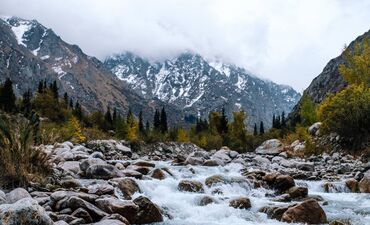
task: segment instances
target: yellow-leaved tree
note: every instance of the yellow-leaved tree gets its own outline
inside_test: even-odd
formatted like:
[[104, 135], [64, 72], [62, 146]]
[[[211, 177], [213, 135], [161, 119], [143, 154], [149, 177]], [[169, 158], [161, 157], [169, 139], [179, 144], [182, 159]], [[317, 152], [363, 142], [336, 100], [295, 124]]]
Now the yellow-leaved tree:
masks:
[[127, 116], [126, 127], [127, 131], [127, 135], [126, 137], [128, 141], [137, 141], [138, 139], [138, 124], [133, 115], [130, 110]]
[[77, 143], [81, 143], [86, 141], [86, 137], [83, 135], [81, 126], [78, 120], [75, 116], [71, 116], [71, 118], [69, 120], [69, 128], [71, 132], [72, 136], [72, 141]]
[[176, 139], [178, 142], [182, 142], [186, 143], [190, 141], [187, 133], [186, 130], [182, 129], [184, 128], [179, 128], [177, 131], [177, 135]]

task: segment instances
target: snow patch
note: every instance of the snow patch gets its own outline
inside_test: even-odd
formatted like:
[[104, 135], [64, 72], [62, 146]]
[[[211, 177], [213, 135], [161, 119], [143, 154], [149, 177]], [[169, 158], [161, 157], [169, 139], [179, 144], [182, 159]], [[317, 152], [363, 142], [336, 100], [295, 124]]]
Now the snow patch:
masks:
[[50, 58], [50, 56], [48, 55], [47, 55], [40, 57], [41, 60], [45, 60]]
[[18, 21], [18, 26], [12, 26], [11, 29], [13, 32], [16, 38], [19, 45], [22, 45], [26, 47], [28, 46], [24, 43], [25, 39], [23, 37], [25, 33], [31, 29], [32, 25], [29, 21]]
[[55, 66], [51, 68], [55, 71], [53, 72], [55, 72], [59, 75], [58, 78], [59, 80], [63, 79], [61, 78], [67, 74], [65, 71], [64, 72], [60, 66]]

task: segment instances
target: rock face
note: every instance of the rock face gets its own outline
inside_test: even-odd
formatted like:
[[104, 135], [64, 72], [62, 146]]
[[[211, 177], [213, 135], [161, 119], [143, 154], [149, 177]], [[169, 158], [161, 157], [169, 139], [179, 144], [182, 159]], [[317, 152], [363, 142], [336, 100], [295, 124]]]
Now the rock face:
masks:
[[[330, 94], [335, 93], [343, 89], [347, 85], [339, 71], [339, 65], [345, 63], [343, 52], [341, 55], [335, 58], [330, 60], [326, 65], [323, 70], [311, 83], [308, 88], [304, 91], [304, 95], [308, 95], [314, 103], [320, 103]], [[300, 122], [299, 113], [302, 101], [300, 100], [289, 115], [288, 120], [292, 123]], [[357, 38], [349, 44], [347, 49], [352, 51], [354, 48], [356, 43], [360, 43], [366, 38], [370, 38], [370, 31], [368, 31]]]
[[220, 62], [209, 62], [199, 55], [190, 53], [183, 53], [173, 59], [162, 62], [152, 62], [131, 53], [124, 53], [124, 54], [112, 56], [105, 61], [106, 67], [112, 71], [117, 77], [125, 82], [132, 88], [140, 92], [145, 97], [150, 99], [154, 97], [183, 109], [188, 116], [187, 120], [194, 120], [199, 113], [203, 116], [207, 116], [210, 111], [217, 110], [224, 106], [229, 117], [232, 116], [232, 112], [242, 109], [246, 110], [248, 115], [249, 124], [253, 124], [262, 121], [266, 124], [271, 124], [272, 113], [276, 111], [283, 112], [281, 111], [289, 112], [296, 102], [300, 98], [300, 94], [287, 85], [278, 85], [274, 83], [260, 79], [256, 77], [244, 69], [233, 65]]
[[370, 170], [368, 170], [364, 175], [364, 176], [361, 180], [358, 185], [359, 189], [360, 192], [365, 193], [370, 193]]
[[6, 204], [0, 205], [0, 224], [5, 225], [25, 225], [23, 224], [32, 225], [53, 225], [53, 222], [42, 207], [38, 205], [37, 201], [30, 198], [24, 198], [12, 204]]
[[283, 151], [284, 149], [284, 147], [281, 141], [277, 139], [271, 139], [262, 143], [255, 151], [258, 154], [266, 154], [277, 155]]
[[327, 222], [327, 220], [325, 212], [317, 202], [316, 200], [310, 199], [290, 208], [283, 214], [281, 221], [282, 220], [283, 222], [296, 223], [320, 224], [328, 223]]

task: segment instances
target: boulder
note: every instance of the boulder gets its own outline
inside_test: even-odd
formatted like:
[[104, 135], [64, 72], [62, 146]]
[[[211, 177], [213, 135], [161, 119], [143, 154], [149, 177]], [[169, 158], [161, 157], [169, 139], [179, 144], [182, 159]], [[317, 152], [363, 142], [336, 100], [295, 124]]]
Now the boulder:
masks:
[[53, 225], [53, 222], [46, 212], [42, 207], [38, 205], [37, 201], [30, 198], [23, 198], [13, 204], [4, 204], [0, 205], [0, 224], [3, 225]]
[[155, 179], [162, 180], [166, 178], [166, 175], [161, 169], [157, 168], [153, 170], [152, 170], [149, 175], [151, 175], [149, 176]]
[[209, 196], [205, 196], [201, 198], [199, 204], [201, 206], [205, 206], [209, 204], [215, 203], [216, 202], [215, 199]]
[[120, 172], [115, 166], [107, 164], [94, 164], [96, 165], [91, 165], [86, 171], [86, 176], [87, 178], [104, 179], [109, 179], [117, 177], [121, 177], [121, 173]]
[[199, 181], [185, 180], [181, 180], [178, 185], [178, 189], [181, 191], [188, 192], [194, 192], [203, 193], [204, 191], [203, 185]]
[[345, 183], [348, 188], [353, 192], [358, 192], [359, 190], [359, 182], [355, 179], [353, 178], [351, 178], [347, 180], [346, 179]]
[[87, 223], [92, 223], [93, 221], [92, 217], [90, 215], [86, 210], [82, 208], [79, 208], [77, 209], [70, 215], [76, 217], [76, 218], [80, 218], [84, 219], [84, 222]]
[[80, 181], [77, 179], [65, 179], [67, 180], [62, 180], [60, 184], [61, 184], [62, 187], [69, 189], [69, 188], [74, 189], [82, 186]]
[[90, 224], [93, 225], [128, 225], [128, 224], [116, 219], [104, 219], [96, 223]]
[[241, 197], [241, 198], [234, 199], [230, 201], [229, 206], [237, 209], [247, 209], [251, 208], [251, 204], [250, 199], [245, 197]]
[[134, 180], [130, 178], [123, 178], [125, 179], [120, 179], [118, 183], [118, 187], [121, 191], [123, 195], [124, 198], [129, 200], [131, 199], [133, 194], [137, 192], [141, 192], [141, 191], [138, 185], [135, 180]]
[[270, 164], [271, 164], [271, 161], [268, 159], [259, 155], [258, 155], [253, 158], [253, 162], [257, 165]]
[[27, 198], [31, 198], [31, 196], [25, 189], [21, 188], [17, 188], [6, 194], [6, 199], [8, 204], [12, 204], [16, 202], [21, 199]]
[[149, 167], [154, 168], [155, 166], [155, 164], [150, 162], [144, 161], [138, 161], [132, 164], [140, 167]]
[[146, 224], [158, 222], [162, 222], [163, 220], [163, 216], [162, 216], [160, 208], [149, 200], [148, 198], [141, 196], [137, 198], [132, 201], [139, 207], [138, 213], [136, 214], [136, 218], [134, 222], [132, 223], [137, 224]]
[[291, 176], [287, 175], [278, 175], [275, 179], [274, 183], [273, 184], [273, 188], [282, 193], [286, 191], [292, 187], [296, 186], [295, 185], [294, 179]]
[[327, 223], [327, 219], [326, 215], [324, 211], [321, 207], [316, 200], [310, 199], [289, 208], [283, 215], [281, 221], [291, 223], [299, 223], [318, 224], [322, 224]]
[[108, 214], [98, 208], [94, 205], [78, 197], [74, 196], [67, 198], [62, 208], [70, 208], [73, 210], [75, 210], [79, 208], [86, 210], [91, 217], [93, 221], [98, 221], [102, 218]]
[[59, 167], [65, 171], [70, 172], [74, 174], [78, 174], [80, 171], [80, 162], [78, 161], [65, 161], [67, 162], [63, 162], [58, 165], [58, 167]]
[[121, 199], [116, 199], [112, 197], [104, 197], [106, 198], [101, 198], [96, 200], [96, 203], [97, 207], [106, 212], [110, 214], [117, 214], [122, 216], [127, 219], [130, 223], [134, 223], [136, 219], [136, 216], [139, 210], [139, 207], [135, 204], [133, 202], [120, 200]]
[[7, 202], [6, 198], [6, 194], [2, 191], [0, 189], [0, 205], [3, 204], [5, 204]]
[[319, 134], [319, 130], [322, 124], [321, 122], [317, 122], [315, 123], [308, 128], [308, 132], [310, 135], [317, 136]]
[[364, 175], [362, 179], [361, 180], [358, 185], [359, 189], [360, 192], [363, 193], [370, 193], [370, 170], [368, 170]]
[[123, 175], [127, 177], [133, 177], [137, 179], [141, 179], [143, 176], [143, 174], [137, 171], [129, 169], [126, 169], [122, 171]]
[[86, 172], [89, 167], [93, 165], [100, 164], [105, 164], [107, 163], [103, 160], [99, 158], [90, 158], [83, 160], [79, 165], [79, 166], [81, 170], [81, 171]]
[[277, 155], [285, 150], [282, 142], [280, 140], [276, 139], [269, 139], [271, 140], [267, 140], [260, 145], [255, 151], [258, 154], [264, 154]]
[[217, 159], [208, 159], [210, 160], [205, 160], [203, 164], [203, 166], [210, 166], [208, 167], [217, 166], [221, 166], [225, 165], [223, 162]]
[[303, 198], [307, 197], [308, 193], [308, 189], [305, 187], [300, 187], [294, 186], [296, 187], [291, 187], [288, 191], [289, 196], [294, 199], [297, 198]]
[[87, 187], [88, 191], [89, 194], [104, 195], [110, 195], [114, 193], [114, 187], [111, 185], [107, 183], [102, 183], [100, 184], [96, 184], [90, 185]]
[[272, 219], [281, 220], [281, 219], [283, 215], [288, 209], [290, 207], [286, 206], [280, 206], [282, 207], [276, 206], [266, 206], [262, 208], [259, 211], [267, 214], [268, 218]]

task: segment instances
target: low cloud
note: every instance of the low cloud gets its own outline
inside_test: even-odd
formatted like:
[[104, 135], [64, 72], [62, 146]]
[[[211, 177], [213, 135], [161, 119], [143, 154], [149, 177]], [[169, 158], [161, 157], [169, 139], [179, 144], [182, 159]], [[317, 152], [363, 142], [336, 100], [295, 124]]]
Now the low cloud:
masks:
[[320, 0], [305, 1], [289, 0], [284, 1], [264, 0], [155, 0], [104, 0], [0, 0], [0, 13], [4, 15], [13, 15], [29, 19], [36, 19], [53, 30], [69, 43], [77, 44], [88, 54], [103, 59], [111, 54], [126, 51], [131, 51], [153, 60], [161, 60], [173, 57], [186, 50], [194, 51], [210, 59], [219, 59], [242, 66], [262, 77], [281, 83], [289, 84], [301, 92], [317, 74], [318, 75], [329, 60], [339, 54], [344, 44], [348, 43], [369, 29], [370, 13], [370, 1]]

